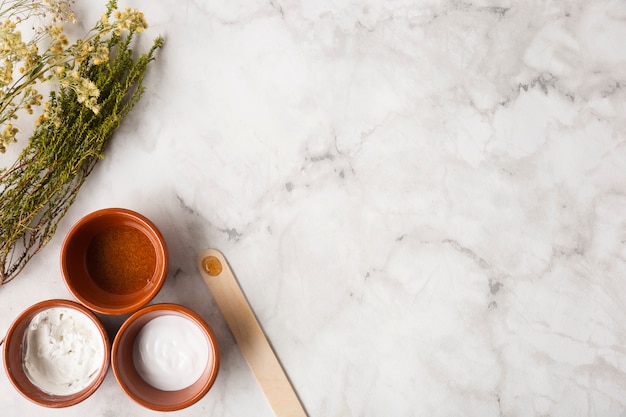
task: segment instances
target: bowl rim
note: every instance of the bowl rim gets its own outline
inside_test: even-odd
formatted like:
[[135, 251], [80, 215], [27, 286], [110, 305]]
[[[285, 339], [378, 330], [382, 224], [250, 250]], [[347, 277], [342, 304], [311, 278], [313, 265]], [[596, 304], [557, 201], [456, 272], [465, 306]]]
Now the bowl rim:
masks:
[[[149, 409], [156, 411], [177, 411], [188, 407], [196, 403], [203, 398], [213, 385], [219, 372], [220, 360], [219, 348], [215, 334], [209, 324], [196, 312], [189, 308], [179, 304], [171, 303], [157, 303], [142, 308], [133, 314], [125, 320], [119, 329], [113, 341], [111, 352], [111, 366], [115, 378], [118, 384], [125, 393], [135, 402]], [[210, 376], [204, 384], [201, 390], [189, 399], [176, 404], [166, 406], [160, 405], [144, 400], [133, 393], [124, 382], [117, 363], [117, 355], [121, 339], [124, 334], [134, 322], [145, 315], [156, 311], [165, 313], [172, 312], [181, 314], [192, 320], [197, 325], [200, 327], [207, 338], [209, 343], [209, 347], [212, 351], [212, 371]]]
[[[92, 395], [100, 386], [107, 375], [110, 363], [110, 340], [106, 331], [102, 323], [93, 312], [81, 304], [71, 300], [61, 299], [50, 299], [35, 303], [21, 312], [14, 320], [11, 324], [5, 336], [3, 354], [2, 353], [5, 371], [9, 380], [15, 389], [25, 398], [38, 405], [50, 408], [63, 408], [75, 405], [83, 401]], [[78, 393], [72, 394], [65, 396], [46, 394], [46, 396], [55, 399], [47, 400], [39, 399], [28, 394], [19, 383], [11, 370], [9, 363], [10, 346], [15, 343], [14, 339], [16, 330], [26, 317], [36, 314], [47, 309], [58, 307], [73, 309], [82, 313], [90, 319], [96, 326], [100, 334], [104, 349], [104, 356], [103, 361], [97, 376], [88, 387]], [[20, 341], [20, 351], [24, 341]]]
[[[166, 279], [169, 265], [168, 249], [164, 238], [161, 232], [153, 222], [145, 216], [133, 210], [119, 207], [110, 207], [96, 210], [87, 214], [74, 223], [66, 235], [62, 243], [60, 254], [61, 275], [67, 288], [74, 297], [82, 304], [91, 310], [102, 314], [111, 315], [120, 315], [132, 313], [146, 305], [159, 293]], [[159, 278], [154, 287], [145, 295], [138, 300], [127, 304], [123, 307], [116, 308], [104, 307], [88, 299], [70, 284], [68, 266], [66, 260], [69, 245], [83, 227], [108, 216], [122, 216], [128, 219], [141, 223], [153, 234], [155, 239], [159, 244], [155, 249], [157, 259], [162, 258], [162, 267], [158, 270]]]

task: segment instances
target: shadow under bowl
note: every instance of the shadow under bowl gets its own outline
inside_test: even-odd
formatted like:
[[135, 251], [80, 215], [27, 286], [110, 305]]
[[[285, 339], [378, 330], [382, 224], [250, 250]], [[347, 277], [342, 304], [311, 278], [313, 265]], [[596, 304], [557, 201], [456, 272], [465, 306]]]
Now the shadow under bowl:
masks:
[[118, 315], [131, 313], [144, 306], [154, 298], [161, 288], [166, 278], [168, 265], [168, 253], [164, 239], [157, 227], [148, 219], [139, 213], [124, 208], [107, 208], [90, 213], [78, 221], [69, 231], [63, 243], [61, 253], [61, 269], [64, 280], [69, 290], [76, 299], [88, 308], [103, 314]]
[[[129, 317], [122, 325], [113, 342], [111, 357], [112, 368], [119, 385], [130, 398], [144, 407], [158, 411], [174, 411], [189, 407], [204, 397], [213, 384], [217, 376], [219, 368], [219, 351], [215, 336], [211, 328], [197, 313], [181, 305], [165, 303], [147, 306]], [[188, 319], [198, 327], [207, 339], [209, 351], [209, 359], [205, 366], [201, 375], [194, 383], [183, 389], [172, 391], [165, 391], [154, 387], [145, 381], [138, 372], [134, 363], [133, 354], [135, 342], [140, 331], [150, 320], [167, 315], [174, 315]]]
[[[41, 406], [52, 408], [59, 408], [68, 407], [79, 403], [86, 399], [96, 391], [103, 381], [107, 373], [110, 361], [110, 352], [109, 339], [105, 330], [95, 315], [85, 307], [73, 301], [56, 299], [43, 301], [33, 305], [21, 313], [10, 326], [5, 339], [3, 356], [6, 373], [12, 385], [27, 399]], [[47, 393], [32, 383], [25, 371], [23, 363], [26, 333], [34, 317], [39, 313], [45, 310], [57, 307], [71, 309], [83, 314], [95, 324], [98, 329], [104, 351], [103, 361], [95, 377], [88, 386], [76, 393], [68, 395], [55, 395]]]

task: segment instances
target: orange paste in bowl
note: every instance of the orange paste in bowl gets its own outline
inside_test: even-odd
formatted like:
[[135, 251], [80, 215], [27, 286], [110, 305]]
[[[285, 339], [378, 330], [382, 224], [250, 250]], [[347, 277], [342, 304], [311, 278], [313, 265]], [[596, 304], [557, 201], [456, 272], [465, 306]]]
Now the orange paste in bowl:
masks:
[[93, 237], [87, 249], [86, 258], [87, 269], [94, 282], [104, 290], [111, 293], [123, 295], [132, 293], [144, 287], [153, 275], [156, 267], [156, 253], [148, 237], [138, 229], [125, 225], [106, 228]]

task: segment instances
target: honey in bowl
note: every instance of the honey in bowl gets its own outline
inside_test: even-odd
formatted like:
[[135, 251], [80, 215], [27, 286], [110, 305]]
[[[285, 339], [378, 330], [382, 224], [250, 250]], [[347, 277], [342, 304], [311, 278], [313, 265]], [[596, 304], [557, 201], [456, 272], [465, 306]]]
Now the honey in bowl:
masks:
[[146, 305], [158, 293], [164, 282], [167, 274], [168, 260], [167, 250], [164, 239], [156, 226], [146, 217], [136, 212], [121, 208], [107, 208], [90, 213], [78, 221], [69, 231], [63, 243], [61, 251], [61, 269], [65, 283], [70, 291], [83, 305], [98, 313], [115, 315], [131, 313]]
[[139, 230], [129, 225], [120, 225], [104, 229], [93, 237], [87, 249], [86, 256], [87, 269], [94, 282], [102, 289], [109, 292], [122, 295], [132, 293], [144, 287], [153, 275], [156, 265], [156, 253], [149, 239]]

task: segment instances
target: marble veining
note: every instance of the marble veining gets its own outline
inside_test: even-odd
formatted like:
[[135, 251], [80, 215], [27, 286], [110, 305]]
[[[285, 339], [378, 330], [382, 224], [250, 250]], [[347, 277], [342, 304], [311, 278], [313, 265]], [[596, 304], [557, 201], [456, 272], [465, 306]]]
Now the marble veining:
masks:
[[[273, 416], [196, 268], [196, 255], [209, 246], [225, 254], [310, 416], [572, 416], [626, 417], [626, 169], [626, 2], [618, 0], [518, 1], [497, 0], [339, 1], [250, 0], [235, 2], [189, 0], [154, 2], [130, 0], [119, 4], [143, 9], [150, 26], [141, 39], [144, 45], [159, 33], [167, 40], [147, 78], [147, 93], [117, 134], [57, 231], [57, 235], [14, 282], [0, 289], [0, 333], [4, 333], [16, 315], [34, 302], [49, 298], [70, 298], [59, 273], [58, 258], [62, 239], [74, 222], [92, 210], [119, 205], [144, 213], [162, 230], [171, 252], [168, 281], [154, 302], [178, 302], [198, 311], [215, 329], [223, 355], [215, 387], [196, 405], [171, 415]], [[60, 412], [36, 407], [15, 393], [3, 371], [0, 377], [2, 415], [127, 416], [155, 415], [125, 397], [110, 373], [97, 393], [83, 403]], [[105, 2], [76, 1], [78, 18], [97, 20]], [[113, 335], [124, 317], [102, 317]]]

